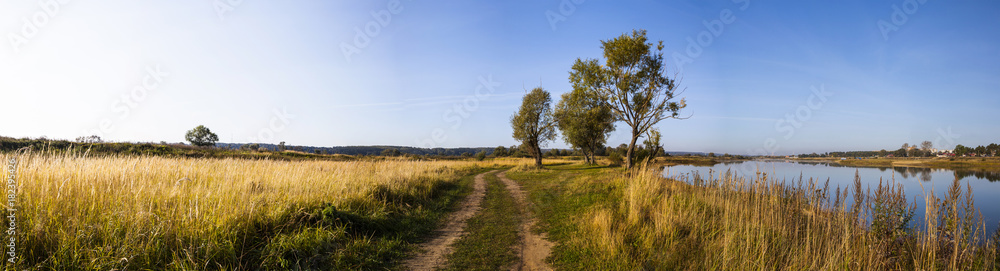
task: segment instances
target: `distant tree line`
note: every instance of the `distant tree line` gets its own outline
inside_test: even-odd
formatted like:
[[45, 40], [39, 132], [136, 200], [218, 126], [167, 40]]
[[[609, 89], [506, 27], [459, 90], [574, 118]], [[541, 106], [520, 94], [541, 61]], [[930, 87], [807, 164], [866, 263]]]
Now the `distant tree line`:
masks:
[[296, 146], [280, 144], [254, 143], [257, 145], [249, 144], [225, 143], [216, 143], [216, 147], [231, 149], [256, 149], [264, 151], [292, 151], [308, 153], [377, 156], [383, 155], [388, 156], [417, 155], [415, 156], [462, 156], [465, 154], [472, 156], [479, 152], [484, 151], [488, 154], [492, 153], [493, 148], [484, 147], [470, 148], [465, 147], [461, 148], [424, 148], [404, 146], [340, 146], [328, 147], [306, 146]]
[[996, 143], [992, 143], [985, 146], [981, 145], [976, 147], [967, 147], [959, 144], [955, 147], [953, 151], [956, 155], [965, 156], [974, 156], [985, 157], [983, 156], [995, 157], [1000, 151], [1000, 146]]
[[938, 150], [934, 149], [933, 143], [929, 141], [924, 141], [919, 144], [912, 144], [904, 143], [900, 148], [893, 151], [888, 151], [884, 149], [877, 151], [851, 151], [831, 152], [820, 154], [815, 153], [798, 155], [798, 157], [806, 158], [823, 157], [933, 157], [939, 155], [972, 156], [983, 157], [992, 157], [1000, 153], [1000, 145], [993, 143], [985, 146], [981, 145], [976, 147], [967, 147], [960, 144], [955, 146], [950, 153], [944, 150]]

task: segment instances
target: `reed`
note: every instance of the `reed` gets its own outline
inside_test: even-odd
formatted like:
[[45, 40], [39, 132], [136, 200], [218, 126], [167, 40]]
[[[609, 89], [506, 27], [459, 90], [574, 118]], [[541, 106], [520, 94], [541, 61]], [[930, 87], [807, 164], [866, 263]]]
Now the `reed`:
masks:
[[675, 180], [661, 178], [661, 171], [641, 169], [625, 175], [619, 173], [613, 183], [623, 191], [619, 203], [604, 207], [599, 206], [582, 215], [585, 234], [578, 238], [597, 252], [598, 261], [633, 263], [635, 266], [623, 265], [623, 269], [646, 268], [665, 268], [691, 270], [831, 270], [992, 270], [996, 267], [998, 235], [988, 236], [981, 216], [974, 206], [974, 200], [969, 185], [964, 188], [957, 179], [940, 199], [931, 191], [926, 191], [924, 221], [914, 221], [917, 201], [908, 202], [901, 185], [892, 180], [881, 181], [874, 187], [863, 186], [856, 174], [854, 186], [846, 188], [831, 188], [828, 181], [801, 178], [791, 181], [777, 180], [761, 172], [745, 178], [729, 172], [710, 172], [709, 178], [685, 177]]

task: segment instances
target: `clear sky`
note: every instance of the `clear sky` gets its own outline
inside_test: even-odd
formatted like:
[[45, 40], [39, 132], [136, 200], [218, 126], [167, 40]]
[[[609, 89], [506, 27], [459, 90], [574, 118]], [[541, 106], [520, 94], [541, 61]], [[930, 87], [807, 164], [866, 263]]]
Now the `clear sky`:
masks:
[[[570, 89], [567, 72], [575, 59], [601, 57], [600, 42], [637, 29], [647, 29], [649, 39], [664, 41], [669, 75], [680, 72], [691, 119], [660, 122], [666, 150], [751, 154], [893, 149], [931, 139], [939, 148], [1000, 142], [1000, 2], [994, 1], [601, 1], [390, 1], [386, 0], [290, 1], [230, 0], [124, 1], [2, 1], [0, 16], [0, 136], [69, 139], [97, 133], [108, 141], [181, 142], [185, 131], [205, 124], [225, 142], [253, 142], [319, 146], [388, 145], [458, 147], [514, 145], [509, 121], [526, 89], [541, 86], [557, 97]], [[629, 136], [616, 131], [608, 145], [625, 144]], [[566, 147], [561, 139], [547, 146]]]

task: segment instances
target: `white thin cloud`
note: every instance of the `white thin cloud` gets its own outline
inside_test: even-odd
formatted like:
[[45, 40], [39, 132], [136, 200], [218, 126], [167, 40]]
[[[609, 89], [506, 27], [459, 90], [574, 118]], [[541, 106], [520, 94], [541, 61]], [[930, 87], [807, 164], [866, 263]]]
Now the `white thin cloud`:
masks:
[[779, 120], [779, 119], [768, 118], [764, 118], [742, 117], [737, 117], [715, 116], [697, 116], [697, 118], [721, 119], [730, 120], [748, 121], [767, 122], [775, 122]]

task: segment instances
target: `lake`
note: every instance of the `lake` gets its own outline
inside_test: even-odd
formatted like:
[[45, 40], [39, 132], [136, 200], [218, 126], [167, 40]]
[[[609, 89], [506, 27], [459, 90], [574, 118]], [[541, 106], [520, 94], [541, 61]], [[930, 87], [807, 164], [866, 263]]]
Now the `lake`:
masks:
[[[922, 222], [924, 213], [923, 191], [932, 192], [940, 198], [944, 196], [948, 188], [956, 178], [959, 178], [964, 193], [966, 184], [971, 185], [973, 191], [975, 207], [981, 212], [986, 223], [987, 234], [992, 234], [1000, 222], [1000, 171], [986, 172], [980, 171], [976, 172], [959, 170], [906, 167], [877, 168], [873, 167], [850, 167], [828, 162], [806, 162], [786, 160], [763, 160], [755, 161], [721, 163], [710, 166], [676, 165], [664, 168], [665, 177], [677, 177], [681, 175], [692, 177], [696, 174], [706, 179], [711, 169], [714, 179], [729, 170], [741, 177], [752, 177], [758, 169], [779, 181], [797, 182], [801, 175], [807, 182], [811, 177], [821, 186], [829, 178], [831, 196], [838, 185], [842, 190], [851, 186], [854, 182], [855, 172], [860, 176], [862, 185], [876, 187], [882, 178], [884, 184], [893, 179], [902, 186], [909, 202], [917, 198], [917, 208], [914, 218], [914, 223]], [[915, 226], [921, 224], [910, 224]]]

